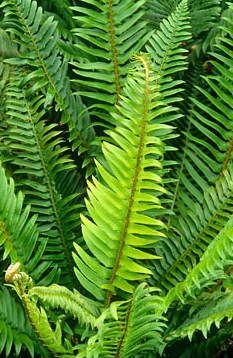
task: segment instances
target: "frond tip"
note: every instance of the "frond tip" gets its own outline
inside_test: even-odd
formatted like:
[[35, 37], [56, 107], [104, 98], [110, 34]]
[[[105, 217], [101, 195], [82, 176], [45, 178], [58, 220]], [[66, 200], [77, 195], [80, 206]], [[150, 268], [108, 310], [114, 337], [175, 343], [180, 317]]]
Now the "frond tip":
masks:
[[[81, 284], [98, 299], [103, 300], [105, 296], [104, 289], [112, 293], [118, 288], [127, 292], [133, 292], [134, 287], [128, 281], [143, 280], [151, 274], [150, 270], [140, 264], [138, 260], [153, 259], [158, 259], [158, 256], [154, 255], [153, 248], [158, 239], [164, 236], [163, 230], [165, 225], [159, 220], [155, 218], [154, 211], [161, 209], [159, 196], [166, 191], [163, 186], [161, 175], [162, 169], [162, 159], [165, 145], [160, 138], [171, 132], [172, 127], [156, 122], [160, 115], [166, 116], [167, 112], [172, 112], [173, 108], [165, 106], [160, 100], [160, 96], [154, 87], [154, 77], [150, 69], [150, 64], [146, 56], [139, 56], [135, 69], [128, 79], [117, 113], [112, 114], [119, 126], [108, 133], [113, 143], [103, 142], [103, 151], [106, 162], [105, 166], [97, 162], [97, 167], [102, 180], [93, 178], [93, 182], [89, 182], [88, 189], [89, 198], [86, 202], [86, 206], [91, 219], [82, 216], [82, 229], [85, 242], [93, 257], [77, 245], [74, 257], [77, 265], [76, 274]], [[145, 249], [149, 247], [151, 252]]]

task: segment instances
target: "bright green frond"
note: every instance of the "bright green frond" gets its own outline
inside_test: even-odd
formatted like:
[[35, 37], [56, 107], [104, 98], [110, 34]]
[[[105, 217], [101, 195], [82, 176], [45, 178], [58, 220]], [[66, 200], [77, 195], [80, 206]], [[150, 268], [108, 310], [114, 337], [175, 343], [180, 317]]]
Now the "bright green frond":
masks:
[[115, 358], [119, 357], [132, 358], [137, 354], [146, 354], [151, 351], [155, 352], [163, 350], [163, 344], [161, 335], [165, 327], [164, 319], [159, 312], [162, 299], [155, 294], [153, 296], [153, 289], [146, 286], [146, 284], [140, 284], [135, 290], [130, 300], [121, 302], [115, 302], [105, 311], [99, 319], [98, 329], [98, 333], [89, 339], [86, 349], [77, 356], [79, 358], [92, 358], [96, 357]]
[[47, 287], [43, 287], [37, 286], [29, 290], [29, 296], [39, 298], [42, 302], [47, 304], [53, 308], [58, 309], [58, 308], [64, 310], [68, 314], [78, 319], [79, 325], [89, 325], [93, 327], [95, 326], [97, 317], [98, 317], [100, 312], [100, 308], [97, 303], [85, 297], [75, 290], [74, 292], [70, 291], [66, 287], [53, 284], [53, 285]]
[[80, 0], [80, 6], [73, 7], [75, 14], [75, 19], [82, 26], [74, 30], [77, 37], [77, 48], [83, 52], [83, 58], [78, 63], [74, 63], [76, 68], [75, 72], [78, 77], [75, 81], [80, 85], [79, 95], [90, 98], [92, 102], [97, 105], [98, 111], [97, 116], [106, 120], [113, 121], [108, 112], [113, 110], [113, 105], [119, 103], [122, 89], [129, 66], [129, 61], [131, 57], [139, 52], [151, 35], [147, 28], [147, 24], [143, 17], [145, 13], [143, 7], [145, 0], [131, 1], [133, 0], [108, 0], [100, 1]]
[[76, 253], [74, 257], [77, 265], [76, 274], [81, 284], [98, 299], [103, 300], [105, 295], [103, 288], [114, 293], [114, 288], [118, 288], [127, 292], [132, 292], [134, 287], [132, 283], [136, 280], [145, 279], [151, 272], [139, 260], [155, 259], [159, 258], [154, 254], [155, 243], [163, 236], [164, 223], [154, 217], [154, 211], [161, 209], [160, 197], [165, 191], [161, 178], [162, 162], [165, 146], [161, 139], [171, 132], [171, 127], [159, 123], [160, 115], [169, 115], [173, 108], [164, 106], [154, 84], [154, 78], [149, 68], [150, 65], [144, 57], [140, 57], [138, 65], [129, 77], [117, 113], [113, 114], [118, 126], [108, 133], [114, 144], [103, 142], [103, 151], [106, 161], [104, 165], [97, 163], [97, 167], [101, 178], [100, 182], [94, 178], [93, 182], [89, 182], [88, 191], [89, 200], [85, 201], [90, 218], [82, 216], [84, 239], [91, 255], [83, 250], [80, 246], [76, 246]]

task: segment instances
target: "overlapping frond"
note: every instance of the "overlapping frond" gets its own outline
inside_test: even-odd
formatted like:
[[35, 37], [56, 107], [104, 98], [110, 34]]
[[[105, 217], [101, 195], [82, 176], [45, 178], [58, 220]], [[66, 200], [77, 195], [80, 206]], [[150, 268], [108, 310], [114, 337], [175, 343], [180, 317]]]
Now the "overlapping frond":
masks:
[[216, 302], [215, 301], [205, 305], [200, 311], [196, 313], [189, 318], [187, 318], [183, 324], [174, 331], [170, 332], [167, 338], [168, 341], [176, 339], [176, 338], [181, 339], [187, 336], [191, 341], [193, 336], [196, 331], [201, 331], [206, 339], [207, 337], [212, 325], [215, 324], [218, 329], [221, 322], [225, 319], [227, 319], [229, 323], [233, 318], [233, 295], [231, 292], [229, 293], [222, 294], [221, 298]]
[[170, 102], [174, 103], [177, 99], [176, 95], [181, 90], [176, 86], [181, 84], [183, 82], [178, 80], [177, 81], [171, 80], [177, 72], [184, 71], [187, 67], [187, 50], [181, 47], [181, 43], [185, 43], [191, 36], [190, 29], [191, 31], [189, 12], [187, 0], [182, 0], [169, 17], [161, 22], [160, 27], [152, 36], [147, 45], [146, 48], [154, 63], [154, 71], [157, 78], [157, 83], [160, 88], [160, 91], [166, 99], [168, 103]]
[[138, 66], [134, 70], [134, 75], [129, 77], [120, 105], [117, 107], [118, 113], [113, 114], [118, 126], [108, 133], [114, 144], [103, 142], [103, 148], [106, 164], [97, 163], [97, 167], [102, 180], [93, 179], [89, 184], [88, 193], [89, 199], [85, 202], [91, 219], [82, 216], [84, 240], [92, 256], [77, 245], [74, 257], [77, 265], [76, 274], [81, 284], [98, 299], [103, 300], [105, 296], [104, 289], [113, 293], [116, 287], [128, 292], [133, 292], [133, 285], [128, 282], [143, 279], [152, 272], [140, 264], [140, 260], [158, 258], [153, 253], [147, 252], [146, 247], [153, 248], [158, 239], [165, 235], [161, 232], [165, 225], [161, 221], [155, 218], [156, 211], [161, 209], [159, 196], [165, 192], [160, 174], [162, 170], [162, 158], [165, 146], [160, 138], [171, 132], [171, 127], [158, 122], [161, 115], [170, 115], [174, 108], [164, 106], [155, 87], [153, 75], [150, 71], [148, 62], [144, 57], [140, 57]]
[[[3, 168], [0, 165], [0, 244], [4, 249], [3, 259], [5, 259], [9, 256], [12, 262], [20, 262], [28, 273], [29, 272], [37, 282], [45, 275], [46, 271], [50, 266], [50, 263], [42, 260], [43, 254], [47, 243], [45, 239], [42, 243], [39, 240], [39, 232], [35, 224], [36, 220], [35, 216], [30, 219], [30, 207], [28, 206], [24, 209], [24, 198], [22, 193], [20, 191], [16, 196], [13, 179], [8, 179]], [[38, 270], [38, 266], [40, 266], [40, 270]]]
[[[213, 25], [220, 13], [221, 7], [220, 8], [221, 0], [188, 0], [188, 4], [190, 11], [191, 20], [192, 26], [192, 31], [194, 36], [198, 36], [202, 32], [207, 31], [214, 26]], [[171, 14], [180, 3], [180, 0], [169, 0], [165, 1], [161, 0], [149, 0], [148, 5], [147, 16], [153, 24], [154, 26], [159, 27], [160, 22]]]
[[64, 173], [69, 173], [74, 166], [73, 162], [66, 153], [67, 149], [62, 142], [61, 132], [55, 124], [49, 124], [44, 120], [43, 97], [38, 96], [27, 98], [24, 90], [18, 87], [17, 72], [14, 78], [13, 75], [7, 89], [6, 104], [6, 117], [7, 131], [5, 134], [5, 145], [10, 151], [11, 157], [8, 161], [13, 167], [13, 172], [18, 181], [18, 183], [25, 192], [27, 201], [31, 203], [31, 210], [38, 215], [38, 222], [41, 235], [41, 239], [47, 242], [43, 258], [51, 262], [60, 269], [62, 278], [67, 284], [72, 281], [73, 271], [73, 263], [71, 253], [75, 230], [79, 229], [80, 224], [77, 198], [78, 194], [74, 193], [63, 197], [57, 188], [57, 177]]
[[86, 349], [78, 354], [77, 358], [92, 358], [96, 357], [115, 358], [119, 357], [132, 358], [139, 354], [145, 355], [149, 352], [161, 351], [163, 347], [162, 337], [162, 333], [165, 327], [164, 319], [160, 313], [160, 307], [162, 300], [159, 296], [153, 293], [153, 289], [148, 287], [146, 284], [140, 284], [135, 290], [131, 298], [127, 301], [117, 302], [113, 303], [111, 307], [105, 311], [99, 319], [98, 333], [89, 339]]
[[233, 233], [233, 218], [231, 215], [229, 219], [224, 227], [215, 238], [208, 247], [205, 252], [202, 256], [199, 263], [188, 273], [184, 281], [180, 282], [173, 288], [168, 292], [166, 299], [166, 304], [169, 306], [173, 300], [179, 299], [184, 300], [186, 296], [197, 296], [200, 291], [207, 287], [212, 285], [216, 280], [224, 278], [226, 276], [225, 272], [229, 267], [233, 265], [233, 255], [232, 251]]
[[69, 315], [74, 317], [78, 319], [78, 325], [89, 325], [94, 327], [96, 323], [96, 320], [100, 313], [100, 306], [95, 302], [82, 295], [76, 290], [73, 292], [67, 289], [66, 287], [53, 284], [53, 285], [46, 287], [35, 286], [29, 290], [29, 296], [38, 298], [44, 303], [48, 304], [51, 308], [60, 309], [64, 311]]
[[[67, 60], [60, 55], [59, 40], [59, 33], [57, 27], [57, 23], [52, 16], [45, 16], [41, 7], [38, 7], [36, 1], [30, 0], [6, 0], [1, 5], [5, 14], [4, 22], [9, 31], [13, 32], [15, 36], [15, 40], [19, 45], [19, 55], [14, 58], [8, 59], [8, 63], [20, 66], [29, 66], [30, 70], [23, 78], [21, 85], [34, 82], [27, 91], [31, 93], [40, 90], [44, 93], [45, 99], [44, 105], [49, 106], [55, 100], [56, 106], [56, 110], [62, 111], [61, 123], [67, 123], [69, 130], [69, 137], [73, 149], [88, 152], [90, 157], [95, 156], [95, 146], [90, 145], [94, 134], [89, 122], [85, 124], [85, 134], [79, 124], [81, 113], [84, 108], [80, 98], [72, 94], [69, 77], [67, 76], [68, 64]], [[89, 138], [85, 135], [88, 130]]]
[[161, 246], [158, 244], [157, 254], [163, 257], [154, 267], [155, 273], [155, 279], [157, 283], [167, 289], [173, 286], [178, 282], [183, 280], [188, 272], [197, 264], [208, 246], [215, 238], [221, 229], [223, 229], [229, 218], [233, 213], [232, 203], [233, 199], [233, 167], [229, 172], [225, 172], [223, 177], [217, 182], [215, 187], [211, 187], [204, 193], [204, 199], [202, 204], [192, 202], [192, 206], [187, 209], [186, 213], [176, 219], [175, 232], [169, 231], [167, 239], [161, 241]]
[[79, 77], [75, 80], [80, 86], [79, 94], [92, 99], [91, 103], [94, 103], [98, 109], [94, 113], [105, 120], [113, 120], [113, 117], [109, 118], [109, 114], [113, 109], [113, 105], [119, 102], [122, 89], [129, 66], [129, 61], [131, 57], [139, 52], [144, 45], [151, 34], [147, 29], [146, 22], [143, 18], [144, 14], [143, 6], [146, 0], [131, 1], [133, 0], [111, 0], [99, 1], [81, 0], [79, 6], [73, 7], [78, 23], [82, 26], [74, 30], [78, 38], [76, 47], [83, 52], [83, 58], [79, 62], [74, 64], [76, 68], [75, 72]]
[[216, 48], [216, 52], [211, 55], [216, 59], [212, 63], [216, 74], [204, 77], [204, 78], [210, 90], [198, 88], [202, 96], [199, 100], [193, 98], [193, 103], [194, 107], [189, 118], [190, 123], [189, 130], [186, 135], [186, 140], [184, 146], [185, 154], [182, 159], [181, 168], [178, 174], [180, 183], [178, 201], [179, 211], [182, 211], [184, 204], [189, 206], [187, 194], [195, 201], [201, 202], [203, 197], [203, 192], [218, 179], [231, 164], [233, 144], [233, 134], [232, 109], [233, 103], [231, 94], [233, 86], [232, 75], [232, 68], [233, 62], [231, 54], [233, 47], [233, 41], [231, 33], [232, 20], [229, 16], [229, 25], [224, 27], [224, 32], [217, 42]]

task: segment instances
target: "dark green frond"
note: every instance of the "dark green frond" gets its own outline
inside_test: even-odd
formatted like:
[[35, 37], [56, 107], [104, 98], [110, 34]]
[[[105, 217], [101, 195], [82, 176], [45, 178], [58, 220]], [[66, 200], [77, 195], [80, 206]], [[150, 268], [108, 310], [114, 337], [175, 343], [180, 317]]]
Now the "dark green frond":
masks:
[[20, 262], [28, 273], [38, 282], [45, 273], [46, 270], [50, 267], [50, 263], [42, 260], [47, 241], [40, 242], [39, 237], [39, 232], [35, 224], [36, 220], [35, 216], [30, 219], [30, 207], [28, 206], [24, 209], [24, 198], [22, 193], [20, 191], [16, 196], [13, 178], [9, 179], [6, 177], [4, 169], [0, 166], [0, 244], [4, 249], [3, 259], [5, 259], [9, 256], [12, 262]]
[[44, 120], [43, 97], [39, 96], [30, 99], [26, 97], [26, 93], [19, 86], [17, 79], [12, 77], [8, 86], [6, 102], [6, 121], [8, 129], [5, 135], [5, 146], [10, 149], [11, 153], [10, 163], [13, 165], [13, 172], [18, 181], [18, 185], [25, 191], [27, 201], [31, 203], [32, 212], [37, 213], [40, 233], [42, 238], [47, 242], [45, 252], [43, 258], [49, 262], [53, 262], [54, 266], [59, 268], [61, 272], [61, 282], [69, 283], [72, 279], [73, 275], [72, 244], [76, 231], [80, 228], [78, 194], [77, 192], [63, 197], [57, 188], [57, 178], [61, 178], [62, 173], [69, 173], [75, 165], [66, 153], [67, 149], [63, 144], [63, 140], [61, 136], [61, 132], [55, 124], [49, 124]]
[[75, 33], [78, 38], [76, 47], [83, 52], [83, 56], [78, 63], [75, 63], [76, 70], [75, 71], [78, 77], [75, 81], [80, 85], [79, 95], [90, 98], [92, 103], [96, 105], [97, 109], [95, 114], [101, 119], [113, 121], [113, 117], [109, 118], [109, 112], [113, 110], [113, 105], [119, 103], [120, 97], [125, 79], [129, 66], [129, 61], [131, 57], [139, 52], [144, 45], [151, 34], [147, 30], [146, 21], [143, 20], [144, 12], [143, 5], [145, 4], [145, 0], [134, 1], [130, 0], [116, 0], [100, 1], [80, 0], [80, 6], [73, 7], [75, 14], [75, 18], [82, 27], [75, 29]]
[[35, 352], [40, 353], [41, 357], [45, 357], [45, 353], [42, 348], [40, 351], [40, 346], [29, 323], [26, 318], [24, 312], [22, 308], [9, 293], [9, 291], [5, 288], [0, 289], [0, 353], [2, 354], [4, 348], [5, 356], [7, 357], [11, 357], [14, 355], [19, 356], [21, 352], [26, 350], [30, 353], [31, 357], [34, 357]]
[[174, 232], [170, 231], [167, 238], [162, 241], [158, 245], [157, 254], [163, 257], [154, 267], [155, 272], [154, 276], [157, 284], [168, 289], [184, 279], [186, 275], [199, 261], [208, 246], [215, 238], [227, 222], [230, 216], [233, 215], [233, 168], [229, 172], [225, 172], [224, 176], [217, 182], [215, 187], [209, 188], [204, 195], [204, 200], [202, 204], [190, 202], [190, 206], [183, 215], [177, 218]]

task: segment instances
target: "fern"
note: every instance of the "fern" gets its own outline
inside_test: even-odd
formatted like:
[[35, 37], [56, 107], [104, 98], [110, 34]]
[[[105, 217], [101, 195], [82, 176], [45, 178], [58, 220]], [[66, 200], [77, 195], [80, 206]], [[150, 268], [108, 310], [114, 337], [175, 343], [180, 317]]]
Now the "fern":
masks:
[[88, 192], [89, 198], [86, 204], [89, 213], [93, 221], [86, 217], [82, 217], [83, 227], [83, 235], [87, 246], [94, 257], [83, 251], [80, 246], [76, 245], [76, 253], [74, 257], [77, 265], [76, 274], [81, 284], [98, 299], [103, 300], [105, 296], [103, 288], [109, 290], [108, 299], [110, 299], [115, 287], [127, 292], [133, 292], [133, 285], [128, 282], [143, 279], [152, 272], [136, 262], [132, 259], [157, 259], [156, 255], [150, 253], [143, 250], [146, 246], [153, 247], [157, 240], [164, 235], [160, 230], [165, 226], [161, 221], [152, 217], [146, 212], [160, 207], [159, 195], [164, 192], [160, 175], [161, 165], [159, 161], [164, 151], [164, 146], [159, 137], [171, 131], [170, 126], [155, 123], [159, 115], [171, 112], [174, 108], [161, 106], [158, 94], [154, 89], [153, 78], [150, 73], [149, 65], [144, 58], [140, 57], [142, 65], [136, 68], [137, 72], [135, 78], [129, 78], [118, 112], [113, 115], [119, 126], [109, 134], [115, 144], [103, 143], [103, 150], [106, 160], [106, 165], [96, 164], [102, 178], [101, 182], [95, 179], [90, 183]]
[[[19, 66], [30, 65], [31, 71], [25, 77], [21, 84], [24, 85], [33, 80], [34, 84], [30, 89], [29, 93], [40, 90], [44, 91], [45, 99], [45, 106], [49, 106], [54, 99], [56, 102], [56, 110], [62, 111], [61, 123], [67, 123], [69, 130], [69, 137], [74, 151], [81, 145], [84, 151], [90, 150], [90, 156], [92, 156], [92, 152], [95, 148], [87, 141], [87, 137], [79, 130], [78, 116], [76, 112], [78, 108], [80, 116], [83, 109], [82, 100], [72, 94], [68, 76], [67, 78], [68, 63], [60, 55], [60, 51], [58, 43], [59, 37], [57, 26], [57, 22], [53, 20], [52, 16], [46, 18], [41, 7], [38, 7], [36, 1], [28, 0], [6, 0], [1, 5], [5, 13], [4, 23], [16, 36], [16, 40], [20, 47], [20, 55], [16, 58], [9, 59], [8, 63]], [[94, 135], [87, 122], [85, 129], [90, 132], [90, 139]]]
[[[1, 199], [0, 204], [0, 245], [3, 245], [4, 251], [3, 259], [5, 259], [9, 256], [13, 262], [20, 262], [24, 268], [37, 282], [44, 277], [44, 282], [46, 285], [46, 270], [50, 267], [50, 263], [43, 260], [42, 258], [47, 243], [44, 239], [42, 243], [39, 240], [39, 233], [35, 224], [36, 218], [34, 217], [30, 218], [30, 207], [23, 208], [23, 202], [24, 198], [22, 193], [20, 191], [16, 196], [14, 186], [14, 181], [6, 177], [4, 169], [0, 166], [0, 195]], [[40, 270], [37, 269], [40, 264]]]
[[105, 311], [99, 319], [101, 323], [97, 334], [89, 339], [86, 349], [78, 354], [78, 358], [90, 358], [102, 355], [107, 358], [122, 357], [128, 358], [140, 353], [144, 355], [152, 350], [162, 350], [163, 344], [161, 334], [165, 326], [164, 320], [159, 313], [160, 309], [159, 306], [163, 300], [156, 295], [153, 295], [153, 291], [144, 284], [140, 284], [135, 290], [129, 301], [117, 302], [113, 303], [109, 310]]
[[68, 284], [72, 281], [73, 273], [73, 268], [71, 252], [72, 242], [74, 239], [74, 233], [79, 227], [79, 216], [77, 212], [79, 206], [76, 202], [78, 193], [74, 193], [63, 198], [61, 194], [57, 189], [57, 177], [75, 167], [72, 161], [66, 154], [67, 148], [62, 145], [61, 133], [55, 124], [47, 124], [43, 118], [44, 114], [43, 106], [44, 102], [43, 97], [27, 98], [26, 93], [20, 87], [15, 73], [11, 78], [11, 81], [7, 87], [6, 100], [6, 122], [8, 126], [8, 130], [5, 140], [11, 152], [11, 158], [10, 162], [14, 167], [14, 173], [19, 183], [24, 190], [27, 199], [31, 204], [31, 210], [38, 215], [38, 220], [39, 228], [44, 241], [48, 239], [44, 255], [44, 259], [51, 262], [62, 271], [62, 281]]
[[40, 348], [39, 342], [36, 342], [36, 338], [33, 331], [31, 327], [28, 323], [25, 316], [24, 312], [22, 308], [15, 300], [10, 294], [6, 288], [2, 288], [0, 291], [0, 303], [1, 301], [0, 310], [0, 354], [5, 346], [5, 353], [6, 357], [13, 355], [13, 348], [17, 357], [23, 350], [27, 349], [31, 356], [34, 357], [35, 351], [40, 352], [41, 356], [45, 356], [44, 350]]
[[93, 301], [89, 300], [85, 297], [75, 290], [74, 292], [70, 291], [65, 287], [60, 286], [56, 285], [52, 285], [48, 287], [43, 287], [37, 286], [30, 289], [29, 294], [30, 297], [35, 297], [39, 298], [43, 302], [49, 304], [53, 308], [59, 308], [63, 310], [68, 314], [74, 316], [72, 317], [78, 318], [79, 324], [84, 325], [90, 325], [93, 327], [95, 326], [97, 317], [98, 317], [100, 311], [100, 307]]
[[[76, 14], [75, 18], [82, 26], [74, 30], [76, 36], [78, 36], [77, 48], [83, 52], [83, 59], [77, 63], [74, 63], [78, 77], [75, 81], [81, 86], [79, 94], [92, 99], [97, 108], [94, 112], [98, 117], [108, 121], [113, 121], [113, 117], [109, 118], [109, 113], [113, 108], [112, 106], [119, 103], [122, 89], [129, 66], [129, 61], [132, 56], [139, 52], [144, 45], [151, 34], [147, 32], [145, 19], [143, 20], [144, 13], [143, 6], [146, 0], [140, 0], [136, 2], [129, 0], [114, 0], [102, 1], [82, 0], [79, 6], [72, 7]], [[81, 88], [85, 84], [85, 89]]]

